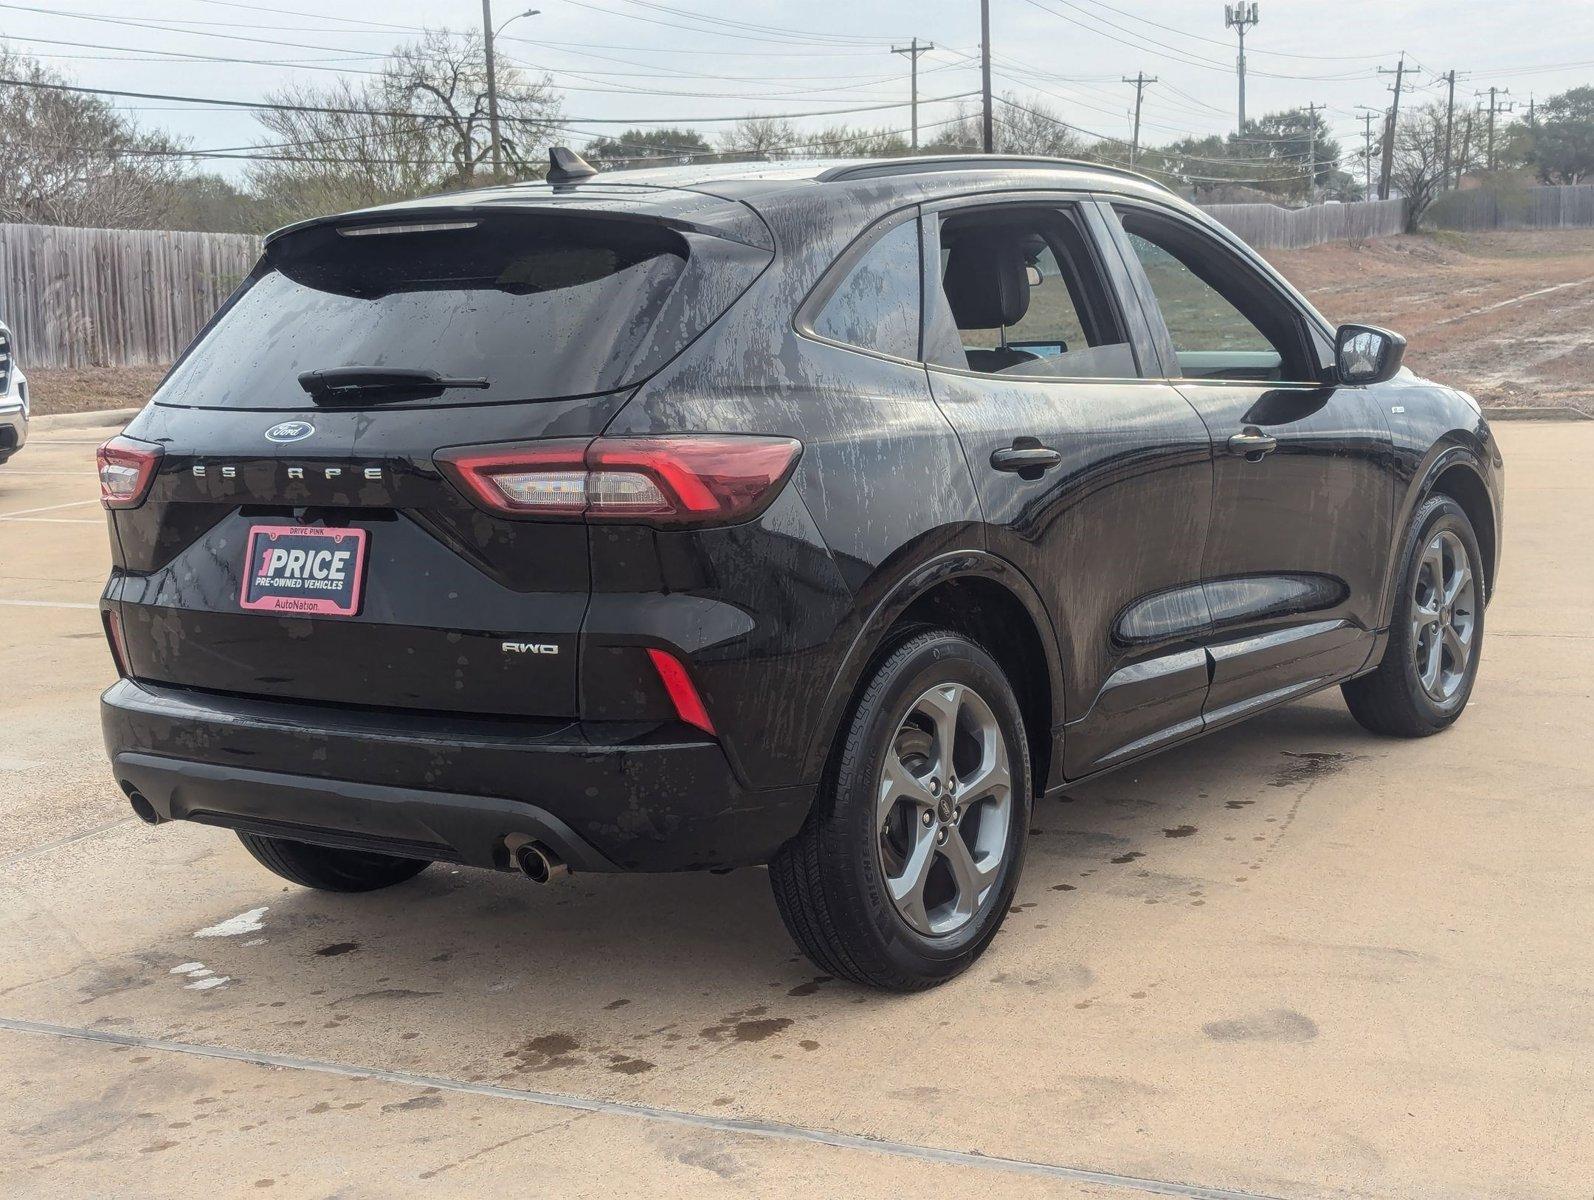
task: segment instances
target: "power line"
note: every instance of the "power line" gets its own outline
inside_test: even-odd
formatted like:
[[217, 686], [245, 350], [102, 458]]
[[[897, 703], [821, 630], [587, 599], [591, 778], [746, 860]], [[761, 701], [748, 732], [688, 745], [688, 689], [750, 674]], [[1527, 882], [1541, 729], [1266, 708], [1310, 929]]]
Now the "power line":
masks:
[[[445, 115], [401, 110], [363, 109], [266, 101], [248, 101], [90, 87], [41, 81], [0, 78], [0, 86], [14, 86], [42, 90], [210, 105], [226, 108], [382, 117], [423, 120], [448, 120]], [[566, 120], [586, 124], [635, 126], [650, 125], [689, 125], [705, 123], [732, 123], [747, 119], [748, 113], [740, 116], [725, 116], [621, 118], [573, 117]], [[753, 114], [760, 119], [799, 119], [880, 111], [909, 107], [905, 101], [793, 113]], [[977, 94], [971, 91], [932, 98], [921, 103], [939, 103], [969, 98]], [[530, 118], [507, 118], [537, 125], [549, 123]]]

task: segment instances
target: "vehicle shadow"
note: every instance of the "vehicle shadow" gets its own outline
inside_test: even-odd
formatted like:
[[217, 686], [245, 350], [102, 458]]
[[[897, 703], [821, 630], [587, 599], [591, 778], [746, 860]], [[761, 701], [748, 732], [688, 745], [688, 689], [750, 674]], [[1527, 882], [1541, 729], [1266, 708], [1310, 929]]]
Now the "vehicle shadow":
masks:
[[[521, 1029], [528, 1010], [559, 1014], [561, 1026], [596, 1025], [634, 1032], [638, 1018], [657, 1034], [662, 1017], [690, 1037], [737, 1037], [736, 1026], [776, 1013], [778, 999], [825, 996], [831, 1004], [889, 1004], [888, 998], [825, 979], [799, 954], [781, 924], [762, 868], [721, 875], [581, 876], [542, 887], [516, 876], [436, 866], [407, 885], [359, 897], [287, 891], [274, 902], [272, 923], [279, 932], [255, 952], [277, 961], [271, 975], [321, 983], [328, 1009], [402, 1008], [409, 999], [465, 1008], [474, 1029]], [[1324, 774], [1369, 767], [1379, 745], [1355, 726], [1335, 694], [1276, 712], [1037, 804], [1018, 910], [1056, 925], [1069, 921], [1067, 906], [1094, 891], [1181, 899], [1203, 883], [1202, 847], [1214, 839], [1232, 842], [1236, 862], [1263, 854], [1262, 842], [1277, 837], [1277, 822]], [[1003, 935], [1022, 940], [1028, 925], [1012, 920]]]

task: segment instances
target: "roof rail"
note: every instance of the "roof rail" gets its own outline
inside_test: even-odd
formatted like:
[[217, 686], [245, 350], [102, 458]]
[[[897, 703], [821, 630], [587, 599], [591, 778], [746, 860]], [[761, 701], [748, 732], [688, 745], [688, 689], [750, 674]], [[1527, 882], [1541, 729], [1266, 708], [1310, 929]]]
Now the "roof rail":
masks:
[[895, 159], [879, 159], [853, 164], [842, 164], [828, 169], [816, 178], [821, 182], [875, 178], [938, 171], [973, 170], [1056, 169], [1061, 168], [1092, 170], [1136, 180], [1172, 194], [1172, 189], [1152, 178], [1136, 171], [1114, 165], [1082, 160], [1034, 156], [972, 155], [924, 156]]

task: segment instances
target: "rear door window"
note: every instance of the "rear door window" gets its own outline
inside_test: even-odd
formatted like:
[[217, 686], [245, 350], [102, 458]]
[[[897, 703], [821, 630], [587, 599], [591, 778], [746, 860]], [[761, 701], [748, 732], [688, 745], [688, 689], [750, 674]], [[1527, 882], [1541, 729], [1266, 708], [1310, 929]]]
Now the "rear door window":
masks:
[[931, 363], [981, 373], [1041, 378], [1104, 379], [1137, 378], [1140, 372], [1130, 341], [1091, 248], [1090, 240], [1072, 207], [1015, 205], [948, 213], [940, 221], [939, 293], [930, 298], [930, 326], [946, 331], [926, 354]]
[[293, 408], [313, 403], [297, 382], [303, 372], [349, 367], [430, 370], [445, 378], [488, 380], [486, 389], [450, 389], [424, 403], [475, 403], [563, 398], [608, 392], [636, 383], [658, 369], [721, 314], [767, 261], [767, 253], [704, 235], [685, 235], [654, 221], [522, 212], [450, 218], [396, 216], [390, 225], [320, 225], [289, 233], [270, 243], [259, 268], [175, 369], [156, 397], [161, 403], [202, 407]]

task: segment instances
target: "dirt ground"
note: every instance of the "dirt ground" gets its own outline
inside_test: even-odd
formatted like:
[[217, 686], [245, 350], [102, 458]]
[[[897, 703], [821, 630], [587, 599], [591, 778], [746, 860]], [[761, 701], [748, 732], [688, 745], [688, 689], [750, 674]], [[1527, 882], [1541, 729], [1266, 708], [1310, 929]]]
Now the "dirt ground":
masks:
[[21, 367], [27, 373], [35, 415], [62, 414], [137, 407], [144, 404], [157, 387], [167, 368], [160, 367], [49, 369], [31, 368], [24, 362]]
[[1400, 237], [1320, 246], [1300, 251], [1271, 251], [1266, 255], [1333, 321], [1381, 324], [1406, 335], [1411, 342], [1407, 361], [1418, 373], [1471, 390], [1487, 406], [1574, 407], [1594, 416], [1594, 229]]
[[[1575, 408], [1594, 413], [1594, 229], [1400, 237], [1355, 243], [1335, 243], [1300, 251], [1270, 251], [1267, 256], [1332, 320], [1377, 323], [1404, 333], [1412, 342], [1407, 362], [1419, 373], [1472, 390], [1486, 405]], [[29, 370], [36, 412], [46, 414], [132, 407], [144, 404], [164, 373], [164, 367]]]

